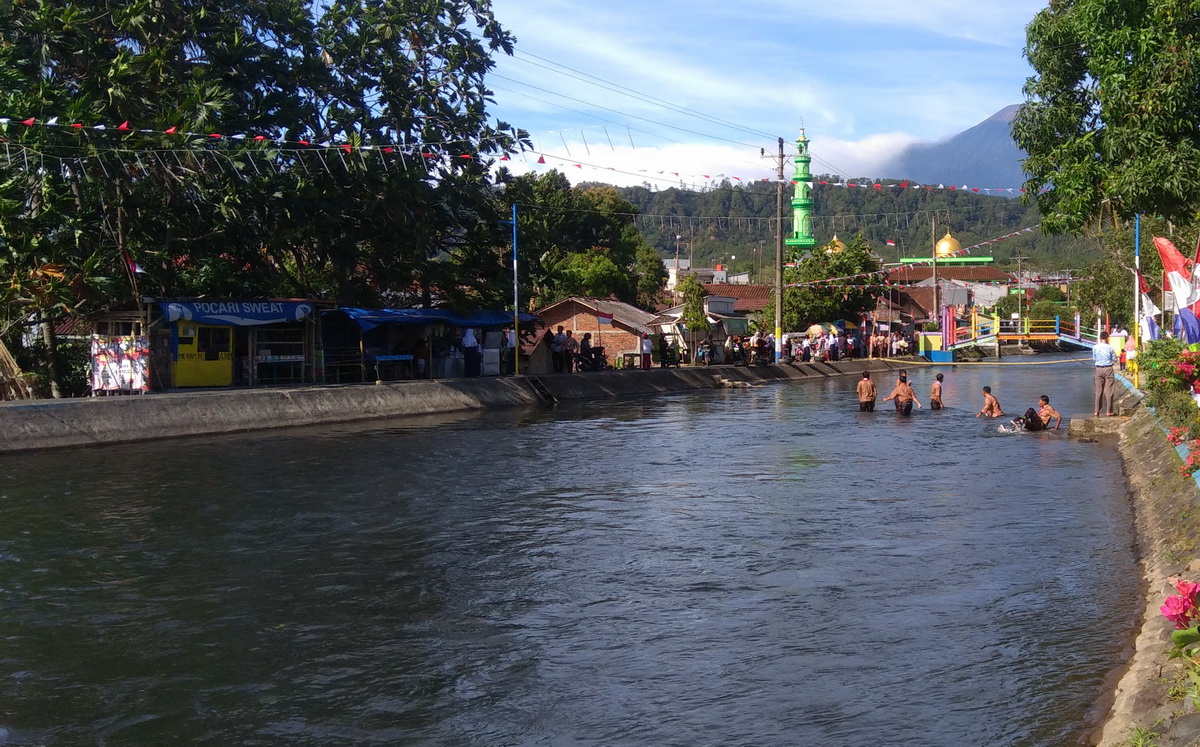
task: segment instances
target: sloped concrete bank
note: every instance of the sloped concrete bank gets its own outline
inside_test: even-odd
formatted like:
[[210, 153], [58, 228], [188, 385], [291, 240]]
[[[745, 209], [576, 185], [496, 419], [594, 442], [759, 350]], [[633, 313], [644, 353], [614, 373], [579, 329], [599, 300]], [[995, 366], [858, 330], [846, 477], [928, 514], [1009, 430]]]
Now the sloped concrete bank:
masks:
[[1133, 729], [1141, 729], [1158, 734], [1152, 744], [1158, 747], [1200, 746], [1200, 712], [1169, 692], [1182, 675], [1179, 660], [1168, 660], [1172, 625], [1158, 610], [1164, 598], [1175, 590], [1168, 579], [1176, 576], [1196, 580], [1200, 573], [1200, 492], [1194, 479], [1180, 473], [1182, 463], [1173, 445], [1169, 443], [1157, 418], [1131, 393], [1123, 398], [1123, 410], [1132, 414], [1118, 430], [1120, 455], [1124, 466], [1135, 523], [1138, 555], [1142, 566], [1144, 600], [1139, 627], [1132, 642], [1132, 654], [1116, 686], [1107, 719], [1091, 740], [1093, 744], [1116, 747], [1132, 744]]
[[[749, 384], [855, 375], [865, 370], [896, 370], [906, 365], [902, 362], [877, 360], [747, 367], [719, 366], [696, 368], [641, 370], [543, 376], [427, 381], [269, 389], [203, 391], [72, 400], [44, 400], [0, 404], [0, 452], [94, 445], [441, 413], [502, 407], [537, 406], [555, 401], [625, 397], [721, 387], [720, 379]], [[891, 381], [878, 383], [886, 391]]]

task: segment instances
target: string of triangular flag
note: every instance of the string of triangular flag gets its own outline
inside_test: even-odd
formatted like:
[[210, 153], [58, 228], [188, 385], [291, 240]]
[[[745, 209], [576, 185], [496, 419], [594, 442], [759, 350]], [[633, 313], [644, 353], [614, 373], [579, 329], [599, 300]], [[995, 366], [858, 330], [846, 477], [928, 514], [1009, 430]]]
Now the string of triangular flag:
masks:
[[[860, 273], [852, 275], [805, 282], [785, 284], [785, 287], [816, 287], [835, 284], [846, 285], [856, 281], [903, 271], [903, 268], [887, 268], [870, 272]], [[1039, 226], [1032, 226], [1015, 231], [996, 238], [983, 241], [968, 247], [961, 248], [945, 257], [965, 256], [971, 254], [975, 250], [988, 246], [1025, 234], [1033, 232]], [[929, 259], [908, 263], [907, 268], [933, 266], [934, 259]], [[885, 285], [889, 285], [891, 281], [885, 281]]]
[[[162, 129], [135, 127], [128, 120], [111, 127], [107, 123], [85, 124], [78, 122], [62, 122], [55, 116], [48, 119], [0, 117], [0, 129], [16, 123], [27, 128], [54, 128], [81, 133], [85, 131], [126, 135], [166, 136], [184, 141], [219, 142], [269, 144], [284, 148], [325, 149], [350, 153], [355, 152], [411, 155], [431, 159], [488, 159], [496, 156], [482, 153], [445, 154], [425, 149], [436, 146], [469, 144], [469, 140], [460, 140], [418, 144], [394, 142], [353, 144], [329, 139], [318, 141], [308, 138], [282, 138], [259, 134], [212, 132], [181, 130], [175, 126]], [[586, 163], [539, 150], [529, 150], [521, 154], [528, 165], [528, 156], [538, 156], [532, 165], [547, 165], [549, 159], [571, 168], [614, 172], [653, 177], [701, 180], [707, 182], [726, 180], [737, 183], [799, 183], [793, 179], [774, 176], [750, 177], [721, 173], [697, 173], [679, 169], [640, 169], [633, 171]], [[842, 188], [887, 189], [911, 189], [961, 191], [999, 195], [1024, 193], [1026, 189], [1017, 187], [997, 188], [950, 184], [920, 184], [908, 181], [863, 184], [852, 181], [807, 181], [808, 187], [825, 186]], [[497, 161], [512, 161], [512, 155], [502, 154]]]

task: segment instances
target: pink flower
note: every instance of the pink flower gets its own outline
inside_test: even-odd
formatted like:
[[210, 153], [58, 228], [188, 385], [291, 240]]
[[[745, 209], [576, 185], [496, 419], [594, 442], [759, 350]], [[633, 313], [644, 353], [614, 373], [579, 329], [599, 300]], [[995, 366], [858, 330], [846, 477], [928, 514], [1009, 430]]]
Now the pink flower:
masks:
[[1194, 609], [1194, 605], [1189, 604], [1187, 600], [1180, 596], [1176, 595], [1170, 595], [1165, 599], [1164, 603], [1160, 608], [1161, 613], [1175, 624], [1175, 629], [1186, 629], [1190, 620], [1190, 612]]
[[1176, 589], [1185, 602], [1194, 610], [1197, 606], [1197, 594], [1200, 593], [1200, 583], [1188, 581], [1180, 579], [1175, 582]]

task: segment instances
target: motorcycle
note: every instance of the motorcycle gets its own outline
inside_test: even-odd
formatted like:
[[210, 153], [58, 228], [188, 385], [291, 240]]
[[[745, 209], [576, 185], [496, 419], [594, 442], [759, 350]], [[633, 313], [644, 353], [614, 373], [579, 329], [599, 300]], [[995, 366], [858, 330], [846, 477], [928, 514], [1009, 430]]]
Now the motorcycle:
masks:
[[574, 354], [575, 370], [581, 372], [587, 372], [609, 370], [611, 367], [604, 352], [604, 348], [598, 346], [592, 348], [592, 355], [589, 357], [578, 353]]

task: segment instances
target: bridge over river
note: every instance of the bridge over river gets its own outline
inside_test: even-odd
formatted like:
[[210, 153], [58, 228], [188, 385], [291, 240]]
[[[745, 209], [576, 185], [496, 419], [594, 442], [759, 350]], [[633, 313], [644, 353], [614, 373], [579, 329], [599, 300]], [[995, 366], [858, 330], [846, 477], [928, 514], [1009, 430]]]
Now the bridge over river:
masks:
[[953, 330], [943, 336], [942, 349], [951, 351], [973, 346], [986, 347], [1004, 343], [1063, 342], [1087, 348], [1094, 347], [1102, 329], [1100, 319], [1093, 327], [1085, 324], [1079, 315], [1069, 318], [1034, 319], [1030, 318], [1004, 319], [996, 315], [987, 315], [973, 309], [968, 315], [956, 316], [950, 312], [945, 314], [942, 323], [942, 330]]

